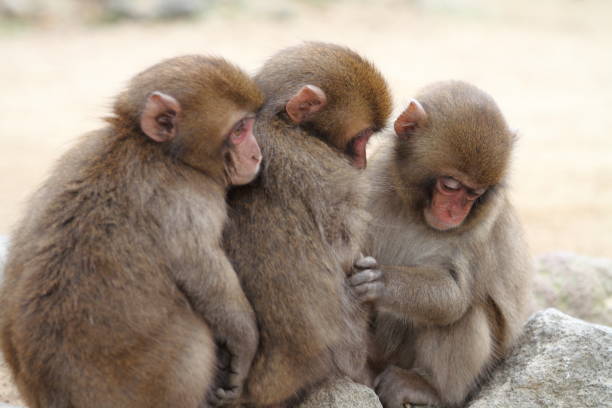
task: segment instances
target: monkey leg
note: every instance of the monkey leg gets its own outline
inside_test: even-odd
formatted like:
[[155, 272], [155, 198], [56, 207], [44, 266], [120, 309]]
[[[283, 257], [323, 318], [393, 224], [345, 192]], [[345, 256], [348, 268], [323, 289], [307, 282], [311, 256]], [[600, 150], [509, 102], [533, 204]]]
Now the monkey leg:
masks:
[[[309, 389], [315, 385], [317, 379], [323, 376], [323, 367], [319, 364], [316, 371], [312, 369], [318, 361], [314, 360], [309, 363], [305, 361], [301, 364], [296, 364], [293, 356], [278, 350], [269, 350], [265, 359], [262, 352], [255, 360], [251, 368], [246, 387], [247, 393], [247, 406], [260, 407], [283, 407], [292, 399], [300, 396], [305, 389]], [[304, 368], [300, 372], [300, 367]]]
[[439, 397], [444, 406], [458, 406], [462, 404], [470, 391], [475, 387], [476, 383], [484, 368], [491, 358], [493, 351], [493, 344], [490, 330], [485, 313], [481, 308], [473, 307], [460, 320], [448, 326], [434, 327], [421, 329], [417, 335], [415, 346], [415, 360], [413, 369], [424, 374]]
[[172, 321], [168, 321], [161, 331], [125, 351], [120, 355], [94, 361], [84, 361], [70, 367], [70, 380], [67, 394], [71, 396], [71, 404], [66, 406], [77, 408], [93, 407], [102, 408], [158, 408], [167, 407], [200, 408], [208, 406], [206, 400], [210, 386], [213, 382], [216, 358], [213, 338], [206, 324], [191, 312], [182, 311], [181, 315], [175, 316]]
[[[161, 348], [172, 347], [178, 347], [174, 359], [170, 361], [167, 368], [165, 396], [157, 402], [160, 407], [196, 407], [200, 408], [208, 406], [206, 399], [211, 387], [214, 383], [214, 377], [216, 370], [216, 357], [214, 339], [208, 327], [199, 316], [190, 316], [189, 320], [185, 319], [179, 326], [174, 333], [170, 333], [171, 339]], [[178, 339], [180, 335], [184, 339]]]

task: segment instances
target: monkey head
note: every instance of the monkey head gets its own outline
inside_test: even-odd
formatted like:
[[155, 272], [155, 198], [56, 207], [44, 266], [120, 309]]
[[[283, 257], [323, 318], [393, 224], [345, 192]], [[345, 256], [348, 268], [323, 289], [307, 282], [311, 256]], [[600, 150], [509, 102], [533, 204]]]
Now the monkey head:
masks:
[[166, 151], [189, 166], [203, 172], [224, 186], [245, 184], [254, 179], [260, 169], [261, 153], [252, 131], [256, 112], [263, 102], [263, 96], [253, 81], [237, 67], [222, 59], [199, 56], [186, 56], [171, 59], [156, 65], [134, 77], [126, 90], [118, 98], [114, 108], [115, 118], [110, 119], [111, 123], [134, 130], [151, 142], [161, 144]]
[[301, 126], [346, 155], [352, 165], [358, 168], [366, 168], [365, 147], [371, 135], [384, 127], [392, 109], [391, 97], [386, 82], [374, 65], [349, 49], [334, 44], [311, 42], [283, 50], [269, 59], [255, 79], [268, 99], [267, 105], [273, 110], [272, 114], [282, 114], [291, 123]]
[[402, 162], [400, 176], [414, 194], [413, 205], [421, 214], [428, 226], [440, 231], [452, 230], [460, 231], [474, 225], [487, 211], [489, 202], [495, 195], [496, 190], [502, 187], [509, 163], [514, 134], [508, 127], [502, 114], [493, 99], [487, 94], [467, 83], [456, 81], [435, 83], [424, 89], [399, 116], [393, 125], [398, 138], [398, 157]]

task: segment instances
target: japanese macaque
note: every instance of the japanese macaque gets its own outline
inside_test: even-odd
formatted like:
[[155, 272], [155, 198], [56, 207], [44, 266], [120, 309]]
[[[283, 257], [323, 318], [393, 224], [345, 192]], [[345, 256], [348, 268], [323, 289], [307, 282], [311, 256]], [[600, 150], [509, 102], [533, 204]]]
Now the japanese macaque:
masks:
[[530, 311], [531, 301], [531, 264], [520, 223], [507, 196], [507, 176], [514, 136], [493, 99], [472, 85], [454, 81], [434, 84], [424, 89], [397, 119], [394, 126], [397, 137], [373, 155], [368, 173], [374, 190], [369, 206], [372, 216], [368, 251], [378, 261], [384, 277], [384, 289], [376, 304], [375, 345], [370, 364], [378, 374], [375, 388], [385, 408], [399, 408], [406, 404], [429, 404], [453, 407], [461, 405], [489, 371], [510, 349]]
[[[258, 174], [262, 155], [252, 132], [254, 116], [264, 97], [249, 76], [223, 59], [200, 56], [184, 56], [164, 61], [133, 77], [127, 89], [118, 96], [107, 127], [89, 134], [62, 158], [42, 188], [37, 192], [13, 237], [0, 296], [2, 350], [22, 397], [30, 408], [138, 408], [167, 407], [198, 408], [228, 402], [240, 394], [259, 341], [254, 313], [240, 286], [239, 281], [221, 246], [222, 229], [226, 220], [226, 191], [230, 185], [246, 184]], [[217, 345], [232, 358], [224, 365], [217, 363]]]
[[[229, 194], [230, 220], [225, 235], [225, 248], [257, 316], [260, 333], [260, 345], [246, 384], [243, 402], [251, 406], [291, 405], [314, 386], [327, 379], [345, 375], [354, 378], [361, 376], [366, 360], [367, 314], [362, 304], [373, 301], [382, 284], [371, 259], [360, 256], [369, 217], [366, 210], [368, 185], [362, 170], [366, 165], [365, 147], [371, 135], [384, 127], [391, 110], [391, 99], [385, 80], [372, 64], [351, 50], [333, 44], [308, 43], [283, 50], [268, 60], [255, 79], [267, 98], [254, 129], [265, 158], [260, 177], [251, 185], [232, 189]], [[346, 278], [354, 272], [363, 278], [351, 282]]]

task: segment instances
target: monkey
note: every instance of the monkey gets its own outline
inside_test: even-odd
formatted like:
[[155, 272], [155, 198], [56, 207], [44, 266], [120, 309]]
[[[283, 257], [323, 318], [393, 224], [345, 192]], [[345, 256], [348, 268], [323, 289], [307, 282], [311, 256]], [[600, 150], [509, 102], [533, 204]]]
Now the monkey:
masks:
[[[226, 192], [230, 185], [248, 184], [259, 171], [262, 155], [253, 133], [254, 115], [264, 101], [262, 93], [247, 74], [222, 58], [192, 55], [168, 59], [136, 75], [117, 98], [105, 128], [90, 133], [62, 157], [41, 189], [36, 193], [12, 239], [0, 298], [2, 350], [19, 390], [28, 406], [38, 408], [98, 407], [102, 408], [203, 407], [225, 403], [239, 395], [258, 345], [258, 335], [254, 313], [221, 246], [222, 229], [227, 217]], [[217, 361], [216, 348], [226, 350], [231, 359], [225, 368]], [[223, 384], [216, 381], [217, 375], [226, 371]]]
[[[256, 315], [260, 337], [259, 347], [246, 382], [241, 402], [249, 406], [292, 406], [322, 381], [340, 376], [358, 377], [366, 362], [367, 315], [366, 304], [373, 301], [381, 284], [373, 260], [360, 255], [367, 224], [367, 185], [363, 170], [366, 166], [365, 146], [372, 134], [384, 128], [391, 111], [391, 95], [385, 80], [373, 64], [350, 49], [335, 44], [308, 42], [281, 50], [266, 61], [254, 78], [266, 98], [255, 125], [255, 133], [265, 159], [260, 175], [251, 185], [232, 188], [228, 194], [229, 221], [224, 232], [224, 247]], [[375, 276], [353, 285], [347, 278], [353, 273]]]
[[494, 366], [510, 350], [530, 312], [532, 267], [521, 224], [507, 194], [507, 175], [515, 136], [492, 97], [471, 84], [459, 81], [443, 81], [425, 87], [394, 122], [395, 137], [373, 155], [367, 172], [373, 189], [368, 207], [372, 216], [366, 248], [378, 262], [383, 274], [384, 288], [376, 303], [373, 327], [374, 345], [369, 362], [377, 375], [375, 382], [376, 390], [385, 408], [399, 408], [406, 404], [460, 407]]

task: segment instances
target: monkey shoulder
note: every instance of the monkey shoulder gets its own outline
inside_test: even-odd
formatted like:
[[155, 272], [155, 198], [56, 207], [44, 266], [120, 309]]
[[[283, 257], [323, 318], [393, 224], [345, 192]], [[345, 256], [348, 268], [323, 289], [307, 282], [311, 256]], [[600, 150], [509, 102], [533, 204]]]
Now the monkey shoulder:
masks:
[[365, 210], [367, 198], [368, 183], [363, 173], [356, 169], [338, 152], [328, 145], [305, 132], [293, 129], [286, 135], [273, 135], [267, 142], [267, 148], [271, 155], [266, 161], [259, 183], [239, 188], [230, 200], [230, 207], [253, 213], [244, 207], [255, 205], [260, 209], [258, 217], [263, 217], [262, 208], [267, 209], [281, 207], [276, 214], [280, 219], [298, 217], [305, 215], [312, 221], [311, 226], [317, 230], [324, 230], [332, 233], [340, 229], [348, 230], [349, 235], [359, 235], [364, 228], [369, 215]]
[[487, 283], [489, 293], [505, 305], [506, 310], [511, 311], [513, 315], [519, 315], [524, 318], [529, 312], [533, 301], [531, 292], [534, 272], [533, 260], [527, 244], [524, 230], [516, 211], [510, 202], [506, 201], [505, 207], [491, 231], [488, 242], [483, 246], [488, 249], [491, 261], [483, 275], [482, 281]]
[[[218, 247], [226, 214], [223, 193], [214, 194], [203, 191], [201, 187], [180, 182], [181, 178], [171, 168], [163, 172], [140, 163], [132, 164], [139, 169], [130, 169], [120, 166], [104, 171], [99, 170], [111, 148], [106, 138], [110, 134], [104, 130], [91, 133], [63, 156], [46, 182], [33, 196], [26, 214], [16, 231], [8, 274], [13, 274], [13, 268], [23, 276], [23, 284], [36, 286], [38, 291], [46, 291], [45, 287], [67, 301], [72, 297], [87, 297], [90, 293], [105, 293], [112, 298], [125, 296], [113, 290], [114, 285], [127, 285], [132, 296], [141, 295], [146, 297], [150, 291], [165, 287], [167, 260], [178, 263], [183, 255], [194, 249], [192, 254], [200, 254], [209, 247]], [[77, 290], [74, 295], [57, 289], [77, 284], [90, 289]], [[18, 266], [26, 259], [30, 259], [26, 269]], [[151, 177], [143, 182], [139, 178], [147, 175]], [[156, 258], [165, 262], [155, 262]]]
[[196, 185], [189, 183], [178, 183], [166, 192], [166, 197], [159, 197], [161, 205], [167, 205], [168, 209], [164, 212], [166, 228], [181, 229], [188, 227], [196, 233], [204, 232], [216, 238], [220, 236], [227, 217], [227, 207], [224, 190], [208, 179], [202, 177]]

